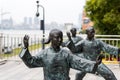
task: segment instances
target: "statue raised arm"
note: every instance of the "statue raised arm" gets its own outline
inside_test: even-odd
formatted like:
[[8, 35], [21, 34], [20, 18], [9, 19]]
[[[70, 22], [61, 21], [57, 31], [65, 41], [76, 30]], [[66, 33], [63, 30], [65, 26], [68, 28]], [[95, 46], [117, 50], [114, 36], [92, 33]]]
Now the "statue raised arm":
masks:
[[28, 48], [29, 44], [29, 36], [27, 35], [25, 35], [23, 39], [24, 47], [24, 48]]

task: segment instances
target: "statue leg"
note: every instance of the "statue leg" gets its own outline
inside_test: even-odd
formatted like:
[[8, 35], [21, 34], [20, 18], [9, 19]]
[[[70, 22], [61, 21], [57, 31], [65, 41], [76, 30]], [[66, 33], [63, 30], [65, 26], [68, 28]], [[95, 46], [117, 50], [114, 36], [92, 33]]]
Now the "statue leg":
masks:
[[75, 80], [83, 80], [83, 79], [86, 74], [86, 73], [81, 71], [77, 73], [76, 72]]
[[106, 80], [117, 80], [117, 79], [114, 74], [107, 66], [102, 63], [98, 66], [97, 72]]

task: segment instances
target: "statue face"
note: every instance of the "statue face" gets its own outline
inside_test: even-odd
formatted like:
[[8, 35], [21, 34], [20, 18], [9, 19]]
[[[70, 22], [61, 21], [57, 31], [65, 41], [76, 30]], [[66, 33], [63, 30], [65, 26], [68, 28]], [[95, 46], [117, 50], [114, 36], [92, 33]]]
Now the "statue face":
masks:
[[52, 45], [55, 46], [60, 46], [63, 40], [63, 37], [61, 33], [59, 32], [55, 33], [57, 32], [53, 33], [51, 40]]
[[74, 37], [76, 34], [76, 29], [74, 27], [72, 30], [71, 28], [71, 32]]
[[87, 35], [89, 39], [90, 39], [94, 38], [95, 32], [95, 30], [93, 29], [91, 29], [87, 31]]

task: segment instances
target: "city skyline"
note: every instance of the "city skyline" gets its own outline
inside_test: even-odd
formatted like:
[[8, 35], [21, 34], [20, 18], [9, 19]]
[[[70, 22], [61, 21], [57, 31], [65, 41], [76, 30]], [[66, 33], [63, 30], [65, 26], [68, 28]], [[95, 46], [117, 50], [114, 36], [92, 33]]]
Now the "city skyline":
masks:
[[[84, 3], [85, 5], [85, 0], [63, 0], [65, 1], [61, 0], [57, 1], [58, 0], [45, 0], [47, 1], [38, 0], [40, 1], [40, 5], [43, 5], [45, 9], [45, 22], [48, 23], [54, 22], [54, 21], [61, 24], [69, 22], [69, 23], [78, 24], [79, 16], [79, 14], [81, 14], [83, 9]], [[3, 16], [3, 18], [7, 17], [7, 16], [11, 17], [11, 15], [13, 19], [16, 23], [20, 23], [24, 20], [23, 19], [25, 16], [30, 17], [35, 17], [36, 11], [37, 11], [36, 0], [28, 0], [30, 1], [26, 0], [0, 0], [0, 4], [1, 10], [2, 13], [9, 12], [9, 14]], [[40, 19], [42, 19], [42, 10], [40, 7], [39, 11], [40, 9]]]
[[[40, 29], [41, 25], [40, 27], [40, 22], [38, 18], [37, 17], [31, 18], [33, 17], [24, 17], [24, 18], [21, 24], [15, 24], [13, 18], [11, 17], [8, 19], [3, 19], [1, 22], [0, 26], [0, 30], [40, 30], [41, 28]], [[71, 24], [71, 23], [58, 24], [58, 23], [54, 21], [54, 22], [49, 23], [45, 23], [45, 30], [50, 30], [54, 28], [59, 29], [66, 30], [67, 28], [66, 29], [66, 24]], [[76, 28], [81, 29], [76, 26], [77, 25], [72, 24], [72, 28], [73, 27], [77, 27]]]

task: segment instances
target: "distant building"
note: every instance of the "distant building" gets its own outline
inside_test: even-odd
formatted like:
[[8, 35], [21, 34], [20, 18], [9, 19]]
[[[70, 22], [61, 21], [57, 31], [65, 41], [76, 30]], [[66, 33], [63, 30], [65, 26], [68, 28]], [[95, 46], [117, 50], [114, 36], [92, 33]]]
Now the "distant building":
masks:
[[78, 17], [79, 25], [79, 29], [81, 29], [82, 25], [82, 13], [79, 13], [79, 19]]
[[93, 26], [93, 22], [90, 20], [91, 19], [87, 17], [85, 11], [83, 11], [82, 18], [82, 28], [80, 29], [85, 30], [90, 26]]
[[1, 22], [1, 29], [8, 29], [13, 28], [13, 19], [11, 18], [9, 19], [3, 19]]
[[66, 31], [68, 31], [73, 27], [73, 23], [66, 23], [64, 24]]
[[38, 17], [34, 17], [34, 23], [35, 25], [39, 25], [40, 22]]
[[24, 23], [22, 24], [27, 25], [32, 25], [32, 17], [24, 17]]
[[32, 17], [29, 17], [28, 20], [29, 25], [30, 25], [34, 24], [32, 22]]

